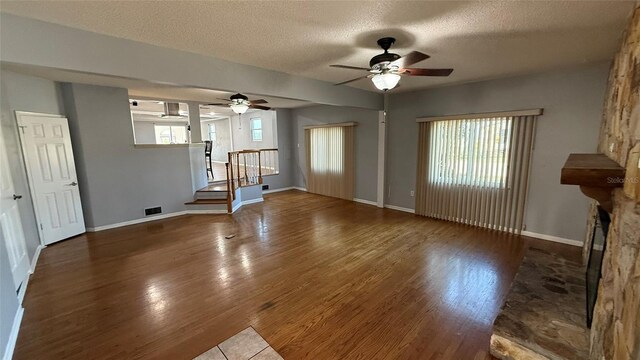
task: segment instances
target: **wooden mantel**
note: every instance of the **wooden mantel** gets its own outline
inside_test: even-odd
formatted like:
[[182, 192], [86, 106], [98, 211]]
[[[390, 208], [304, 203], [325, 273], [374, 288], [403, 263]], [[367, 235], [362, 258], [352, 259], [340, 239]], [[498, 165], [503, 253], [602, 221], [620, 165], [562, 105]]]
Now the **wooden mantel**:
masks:
[[593, 154], [570, 154], [561, 171], [561, 184], [579, 185], [581, 190], [585, 195], [598, 201], [603, 208], [609, 212], [612, 212], [612, 201], [611, 194], [614, 188], [624, 186], [625, 169], [604, 154], [595, 153]]

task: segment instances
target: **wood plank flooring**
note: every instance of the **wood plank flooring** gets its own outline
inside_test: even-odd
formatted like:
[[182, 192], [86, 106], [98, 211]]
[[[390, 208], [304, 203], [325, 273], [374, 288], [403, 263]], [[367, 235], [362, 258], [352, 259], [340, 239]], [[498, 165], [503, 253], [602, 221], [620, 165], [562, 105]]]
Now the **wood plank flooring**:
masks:
[[266, 195], [264, 203], [246, 206], [233, 215], [190, 215], [79, 236], [44, 249], [24, 299], [25, 312], [14, 359], [114, 359], [143, 358], [190, 359], [251, 325], [286, 359], [487, 359], [491, 327], [528, 245], [547, 246], [578, 256], [581, 250], [417, 216], [411, 214], [295, 191]]

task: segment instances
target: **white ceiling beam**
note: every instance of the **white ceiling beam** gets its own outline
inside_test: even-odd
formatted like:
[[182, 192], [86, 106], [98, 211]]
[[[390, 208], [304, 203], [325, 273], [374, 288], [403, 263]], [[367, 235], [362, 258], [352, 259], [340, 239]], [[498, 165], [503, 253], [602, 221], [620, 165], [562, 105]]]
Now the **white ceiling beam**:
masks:
[[154, 83], [193, 87], [234, 92], [243, 92], [255, 95], [274, 96], [308, 101], [320, 104], [357, 107], [378, 110], [383, 108], [382, 94], [344, 86], [334, 86], [330, 83], [218, 59], [211, 57], [114, 37], [21, 17], [0, 12], [0, 58], [1, 62], [38, 66], [131, 79], [139, 79]]

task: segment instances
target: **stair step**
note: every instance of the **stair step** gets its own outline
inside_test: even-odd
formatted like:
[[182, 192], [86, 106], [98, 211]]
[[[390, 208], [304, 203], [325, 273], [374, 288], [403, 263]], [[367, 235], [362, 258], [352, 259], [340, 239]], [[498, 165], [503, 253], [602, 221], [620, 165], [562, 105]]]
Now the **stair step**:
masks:
[[226, 200], [227, 196], [227, 192], [196, 192], [195, 197], [196, 200]]

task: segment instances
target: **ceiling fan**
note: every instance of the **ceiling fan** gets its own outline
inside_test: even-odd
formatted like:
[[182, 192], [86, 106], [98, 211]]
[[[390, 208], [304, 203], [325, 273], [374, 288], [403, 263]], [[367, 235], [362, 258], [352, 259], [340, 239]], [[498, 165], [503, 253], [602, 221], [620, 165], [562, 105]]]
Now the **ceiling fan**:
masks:
[[336, 84], [334, 85], [342, 85], [366, 78], [370, 78], [377, 89], [385, 91], [392, 89], [397, 86], [401, 76], [449, 76], [453, 71], [453, 69], [439, 69], [409, 68], [409, 66], [431, 57], [426, 54], [417, 51], [413, 51], [403, 57], [397, 54], [389, 53], [388, 50], [395, 42], [395, 38], [391, 37], [385, 37], [378, 40], [377, 43], [385, 52], [370, 59], [369, 68], [341, 65], [329, 65], [333, 67], [359, 70], [368, 71], [370, 74]]
[[218, 99], [226, 101], [226, 103], [212, 103], [206, 105], [215, 106], [229, 106], [234, 113], [239, 114], [243, 114], [250, 108], [264, 110], [270, 110], [271, 108], [266, 106], [258, 105], [269, 103], [263, 99], [252, 100], [250, 101], [247, 96], [238, 93], [233, 95], [228, 99]]

